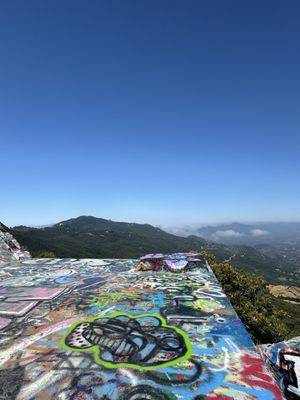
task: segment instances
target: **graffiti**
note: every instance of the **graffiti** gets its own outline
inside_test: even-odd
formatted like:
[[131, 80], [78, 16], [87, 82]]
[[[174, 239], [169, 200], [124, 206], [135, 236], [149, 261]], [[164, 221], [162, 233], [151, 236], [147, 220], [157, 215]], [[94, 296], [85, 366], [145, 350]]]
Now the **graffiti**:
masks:
[[166, 400], [168, 399], [163, 392], [161, 392], [148, 385], [139, 385], [136, 387], [131, 388], [123, 394], [120, 400]]
[[281, 369], [285, 372], [283, 375], [282, 383], [286, 391], [296, 394], [300, 397], [300, 352], [292, 349], [284, 349], [279, 352], [279, 364]]
[[184, 271], [192, 270], [198, 268], [202, 268], [207, 271], [207, 266], [204, 257], [200, 255], [191, 253], [178, 253], [166, 256], [160, 253], [158, 254], [151, 254], [141, 257], [139, 263], [136, 267], [136, 271], [159, 271], [163, 270], [169, 271], [173, 273], [178, 273]]
[[[257, 358], [250, 355], [244, 354], [242, 358], [244, 365], [242, 372], [242, 376], [244, 377], [244, 382], [252, 386], [260, 387], [266, 389], [271, 388], [273, 384], [273, 381], [270, 375], [265, 372], [263, 366], [257, 364]], [[281, 396], [278, 396], [277, 399], [281, 399]]]
[[111, 368], [121, 367], [143, 369], [153, 369], [163, 366], [169, 366], [191, 356], [191, 347], [185, 333], [176, 327], [167, 326], [163, 318], [154, 314], [146, 314], [135, 316], [125, 314], [115, 313], [108, 317], [102, 317], [95, 320], [88, 321], [84, 321], [74, 326], [63, 341], [63, 345], [68, 349], [74, 350], [83, 350], [92, 348], [95, 354], [95, 360], [106, 367]]
[[189, 368], [186, 369], [185, 373], [178, 374], [176, 369], [173, 374], [171, 372], [167, 373], [156, 374], [149, 372], [147, 376], [150, 377], [154, 381], [160, 384], [164, 385], [168, 385], [172, 384], [177, 385], [184, 385], [194, 382], [199, 378], [203, 371], [203, 368], [200, 362], [190, 359], [188, 363]]
[[8, 232], [6, 230], [0, 222], [0, 264], [4, 262], [9, 262], [13, 260], [22, 260], [29, 259], [30, 255], [27, 251], [23, 251], [20, 246], [19, 244], [12, 235]]
[[[225, 322], [225, 319], [221, 317], [215, 313], [213, 314], [209, 312], [211, 309], [206, 302], [202, 303], [193, 296], [174, 296], [174, 302], [167, 306], [161, 309], [162, 315], [166, 317], [167, 321], [175, 320], [183, 322], [197, 323], [206, 323], [215, 321], [219, 323]], [[219, 307], [219, 308], [223, 308], [223, 305], [218, 303], [214, 303], [214, 309], [212, 306], [212, 310], [214, 310]]]
[[136, 271], [161, 271], [163, 266], [162, 261], [158, 260], [143, 260], [145, 261], [140, 261], [136, 268]]
[[288, 341], [270, 345], [264, 345], [256, 346], [264, 358], [266, 363], [274, 374], [278, 383], [287, 399], [300, 399], [300, 337], [297, 337]]
[[[35, 327], [38, 323], [34, 314], [32, 314], [27, 318], [28, 315], [43, 302], [53, 300], [62, 294], [65, 288], [21, 287], [0, 287], [0, 297], [2, 297], [0, 304], [0, 344], [8, 341], [9, 337], [5, 332], [5, 328], [9, 327], [9, 335], [16, 337], [22, 334], [24, 328], [28, 323]], [[44, 314], [45, 318], [48, 313], [45, 310]], [[39, 314], [38, 319], [42, 318]], [[21, 324], [16, 322], [24, 322]]]
[[[135, 260], [61, 259], [18, 259], [12, 256], [13, 249], [0, 239], [0, 399], [33, 400], [71, 399], [78, 400], [150, 400], [215, 399], [272, 400], [279, 399], [281, 394], [272, 377], [266, 369], [243, 325], [239, 319], [206, 262], [196, 254], [152, 255]], [[298, 390], [299, 377], [296, 353], [282, 352], [281, 361], [276, 365], [287, 391]]]
[[0, 370], [0, 400], [11, 400], [16, 399], [22, 385], [23, 375], [24, 377], [24, 371], [22, 367], [18, 366], [17, 367], [9, 368], [5, 370]]
[[166, 269], [174, 273], [182, 272], [184, 270], [192, 270], [196, 268], [202, 268], [206, 269], [206, 264], [204, 259], [203, 256], [190, 253], [176, 253], [178, 254], [166, 256], [164, 260], [164, 265]]

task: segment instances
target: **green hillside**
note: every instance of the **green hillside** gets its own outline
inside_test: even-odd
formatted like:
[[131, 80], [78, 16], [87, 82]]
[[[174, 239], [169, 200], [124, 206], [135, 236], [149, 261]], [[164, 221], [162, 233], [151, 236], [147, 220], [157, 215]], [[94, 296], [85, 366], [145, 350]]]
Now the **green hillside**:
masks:
[[[234, 267], [227, 263], [218, 263], [214, 256], [206, 252], [203, 252], [228, 298], [238, 314], [251, 336], [255, 343], [269, 343], [281, 341], [284, 339], [292, 337], [292, 331], [289, 330], [291, 321], [287, 310], [282, 308], [280, 303], [278, 303], [276, 298], [272, 296], [267, 286], [267, 282], [262, 278], [255, 275], [239, 271]], [[293, 326], [293, 333], [299, 334], [300, 330], [300, 325], [298, 320]]]
[[41, 255], [45, 252], [52, 252], [56, 257], [79, 258], [97, 258], [101, 257], [112, 258], [136, 258], [146, 253], [158, 252], [162, 252], [166, 253], [171, 252], [188, 251], [194, 248], [203, 248], [207, 245], [206, 241], [197, 237], [191, 238], [185, 238], [176, 236], [165, 232], [160, 229], [147, 224], [142, 224], [118, 222], [92, 217], [81, 216], [77, 218], [61, 222], [53, 226], [39, 229], [35, 228], [20, 227], [16, 227], [12, 229], [14, 235], [21, 245], [25, 246], [31, 252], [32, 256], [37, 257]]

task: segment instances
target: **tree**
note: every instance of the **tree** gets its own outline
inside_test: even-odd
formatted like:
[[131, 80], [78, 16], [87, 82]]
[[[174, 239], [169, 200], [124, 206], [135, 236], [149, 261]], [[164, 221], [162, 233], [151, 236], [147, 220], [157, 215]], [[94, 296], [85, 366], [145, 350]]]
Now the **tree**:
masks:
[[54, 258], [56, 257], [54, 252], [45, 250], [43, 251], [38, 252], [35, 256], [37, 258]]
[[244, 324], [255, 343], [269, 343], [281, 341], [287, 336], [288, 332], [286, 325], [282, 321], [285, 315], [283, 311], [276, 308], [272, 303], [272, 296], [267, 287], [267, 283], [262, 277], [238, 271], [235, 267], [227, 263], [217, 263], [216, 258], [211, 254], [207, 252], [201, 252], [205, 257], [216, 276], [222, 286], [225, 293], [231, 302], [237, 313]]

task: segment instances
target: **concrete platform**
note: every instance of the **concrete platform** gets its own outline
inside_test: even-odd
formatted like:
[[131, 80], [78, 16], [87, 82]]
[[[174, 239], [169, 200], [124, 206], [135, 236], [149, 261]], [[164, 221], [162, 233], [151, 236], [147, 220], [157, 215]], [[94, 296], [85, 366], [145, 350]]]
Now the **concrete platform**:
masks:
[[233, 309], [208, 265], [204, 262], [193, 262], [184, 266], [185, 260], [191, 260], [192, 255], [178, 255], [163, 265], [149, 263], [147, 257], [141, 265], [138, 260], [58, 259], [30, 259], [19, 261], [12, 258], [0, 266], [0, 398], [24, 400], [37, 399], [96, 399], [109, 400], [244, 399], [281, 399], [282, 395], [272, 376], [267, 370], [244, 326]]

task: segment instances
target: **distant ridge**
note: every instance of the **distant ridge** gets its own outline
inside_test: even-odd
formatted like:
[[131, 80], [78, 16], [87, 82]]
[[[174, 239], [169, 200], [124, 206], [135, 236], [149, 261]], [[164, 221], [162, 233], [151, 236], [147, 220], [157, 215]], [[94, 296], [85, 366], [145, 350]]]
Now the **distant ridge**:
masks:
[[136, 258], [147, 252], [154, 252], [158, 251], [167, 253], [171, 251], [188, 251], [194, 248], [199, 249], [206, 247], [209, 242], [196, 236], [191, 238], [178, 237], [178, 236], [165, 232], [159, 228], [148, 224], [142, 224], [122, 222], [118, 222], [90, 216], [80, 216], [80, 217], [62, 221], [50, 227], [38, 228], [19, 226], [12, 228], [12, 232], [21, 244], [29, 248], [34, 256], [38, 256], [40, 252], [45, 251], [52, 252], [58, 257], [65, 257], [78, 258], [89, 257]]

